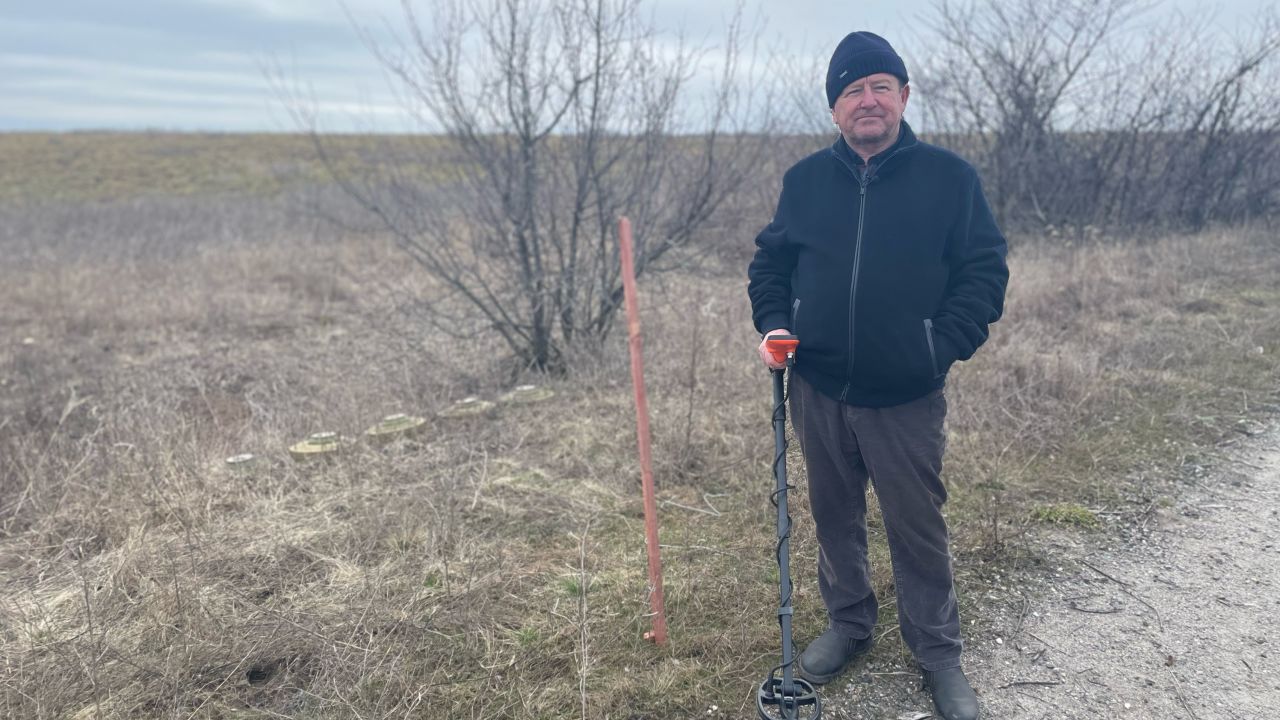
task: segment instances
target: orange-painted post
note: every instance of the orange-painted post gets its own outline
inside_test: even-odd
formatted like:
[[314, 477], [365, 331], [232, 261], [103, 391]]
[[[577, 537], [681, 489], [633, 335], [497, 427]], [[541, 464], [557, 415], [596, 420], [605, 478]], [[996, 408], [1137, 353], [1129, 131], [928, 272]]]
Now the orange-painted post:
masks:
[[645, 633], [645, 638], [661, 645], [666, 643], [667, 631], [663, 595], [655, 490], [651, 466], [649, 420], [644, 383], [639, 316], [634, 268], [631, 224], [625, 216], [619, 219], [622, 276], [628, 323], [631, 368], [637, 415], [637, 432], [642, 481], [649, 579], [651, 587], [650, 603], [653, 620], [652, 631]]

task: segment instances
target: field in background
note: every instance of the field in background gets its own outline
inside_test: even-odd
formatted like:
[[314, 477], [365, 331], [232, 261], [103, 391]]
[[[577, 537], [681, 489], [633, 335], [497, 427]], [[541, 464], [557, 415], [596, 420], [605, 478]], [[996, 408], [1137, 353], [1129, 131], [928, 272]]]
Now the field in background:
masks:
[[[431, 287], [384, 238], [341, 230], [310, 213], [318, 199], [337, 209], [300, 137], [260, 136], [0, 136], [0, 249], [0, 354], [0, 713], [12, 717], [590, 717], [594, 718], [745, 717], [752, 690], [774, 662], [776, 643], [768, 378], [756, 361], [743, 275], [758, 217], [726, 218], [701, 264], [644, 281], [641, 292], [671, 634], [669, 648], [647, 645], [644, 548], [627, 357], [619, 332], [602, 352], [578, 358], [568, 379], [523, 376], [483, 334], [444, 339], [424, 324]], [[1019, 539], [1030, 522], [1060, 522], [1105, 532], [1165, 505], [1212, 460], [1214, 442], [1246, 432], [1280, 404], [1280, 246], [1268, 227], [1138, 239], [1015, 236], [1008, 312], [977, 359], [956, 368], [950, 381], [949, 509], [966, 632], [982, 632], [984, 587], [1025, 565], [1046, 562]], [[433, 418], [426, 435], [381, 449], [358, 445], [330, 464], [297, 465], [283, 449], [312, 431], [353, 433], [398, 410]], [[797, 634], [803, 639], [824, 625], [813, 577], [815, 549], [802, 488], [796, 509]], [[556, 392], [546, 404], [506, 408], [479, 419], [447, 421], [434, 415], [465, 395], [492, 398], [518, 382], [539, 382]], [[908, 657], [896, 631], [882, 532], [873, 520], [877, 584], [884, 609], [874, 660], [903, 670]], [[256, 470], [232, 475], [221, 461], [243, 451], [263, 456]], [[351, 138], [351, 158], [369, 155]]]
[[[0, 133], [0, 203], [4, 204], [132, 200], [157, 196], [270, 196], [327, 181], [328, 175], [310, 136], [299, 134], [196, 133], [87, 131], [70, 133]], [[410, 152], [432, 156], [447, 145], [441, 138], [430, 136], [388, 135], [328, 135], [323, 144], [338, 170], [380, 165], [393, 156]]]

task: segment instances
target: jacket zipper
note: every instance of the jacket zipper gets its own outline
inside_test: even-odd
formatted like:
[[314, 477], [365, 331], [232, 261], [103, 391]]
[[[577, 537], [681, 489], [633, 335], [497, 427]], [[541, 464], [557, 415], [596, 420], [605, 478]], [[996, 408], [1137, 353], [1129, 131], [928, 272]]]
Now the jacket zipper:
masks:
[[927, 318], [923, 320], [928, 349], [930, 355], [933, 372], [933, 377], [936, 378], [940, 373], [938, 367], [933, 334], [933, 325], [931, 319]]
[[866, 197], [871, 175], [869, 168], [860, 180], [860, 206], [851, 279], [849, 302], [849, 342], [848, 359], [846, 373], [846, 382], [840, 397], [841, 402], [845, 401], [851, 382], [853, 372], [854, 354], [854, 340], [856, 297], [866, 206]]

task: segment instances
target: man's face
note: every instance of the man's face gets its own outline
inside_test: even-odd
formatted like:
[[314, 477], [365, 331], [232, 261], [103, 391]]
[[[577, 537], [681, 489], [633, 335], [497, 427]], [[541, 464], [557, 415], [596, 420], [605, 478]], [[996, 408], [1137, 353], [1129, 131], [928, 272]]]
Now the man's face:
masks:
[[873, 146], [885, 142], [893, 137], [906, 106], [910, 87], [901, 85], [897, 77], [887, 73], [877, 73], [859, 79], [845, 87], [838, 97], [832, 109], [832, 118], [844, 137], [854, 145]]

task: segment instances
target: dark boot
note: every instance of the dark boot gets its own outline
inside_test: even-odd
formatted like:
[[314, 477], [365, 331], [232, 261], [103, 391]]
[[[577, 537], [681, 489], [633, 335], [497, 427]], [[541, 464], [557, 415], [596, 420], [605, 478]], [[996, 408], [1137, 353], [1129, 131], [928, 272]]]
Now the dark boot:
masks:
[[860, 639], [849, 638], [832, 629], [828, 629], [808, 646], [796, 661], [798, 675], [816, 685], [824, 684], [836, 678], [857, 658], [867, 653], [874, 643], [871, 637]]
[[960, 667], [934, 671], [922, 670], [922, 686], [929, 691], [939, 715], [944, 720], [977, 720], [979, 711], [977, 697]]

